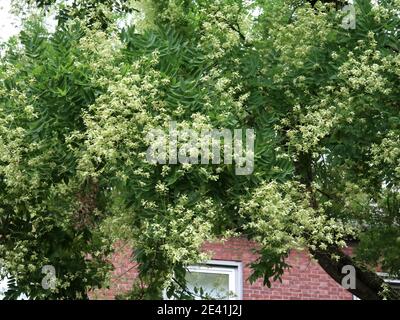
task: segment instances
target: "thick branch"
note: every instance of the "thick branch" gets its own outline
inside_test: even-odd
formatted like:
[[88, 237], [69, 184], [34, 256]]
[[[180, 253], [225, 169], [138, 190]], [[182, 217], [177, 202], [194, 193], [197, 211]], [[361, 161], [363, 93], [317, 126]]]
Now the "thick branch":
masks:
[[[347, 290], [361, 299], [366, 300], [378, 300], [383, 298], [379, 293], [383, 291], [384, 280], [377, 275], [376, 273], [361, 266], [349, 256], [344, 253], [338, 246], [332, 246], [324, 250], [310, 250], [310, 252], [317, 260], [320, 265], [336, 282], [340, 284], [344, 276], [342, 272], [342, 268], [347, 265], [352, 265], [356, 271], [356, 289], [347, 289]], [[298, 160], [295, 163], [295, 168], [296, 174], [300, 177], [300, 181], [304, 184], [311, 195], [311, 201], [310, 205], [315, 209], [319, 208], [312, 188], [313, 176], [312, 158], [311, 154], [305, 153], [301, 153]], [[400, 299], [400, 295], [395, 289], [388, 287], [386, 293], [386, 299]], [[337, 260], [333, 257], [338, 257]]]
[[[384, 280], [374, 272], [359, 266], [352, 258], [345, 254], [337, 247], [331, 247], [323, 251], [322, 250], [310, 251], [317, 260], [319, 264], [336, 282], [340, 284], [344, 276], [342, 272], [342, 268], [347, 265], [354, 266], [356, 274], [356, 284], [355, 289], [346, 289], [350, 292], [362, 300], [379, 300], [383, 298], [379, 293], [379, 292], [383, 291]], [[385, 298], [392, 300], [400, 300], [400, 294], [396, 290], [389, 287], [386, 293]], [[338, 256], [338, 260], [333, 259], [332, 255]]]

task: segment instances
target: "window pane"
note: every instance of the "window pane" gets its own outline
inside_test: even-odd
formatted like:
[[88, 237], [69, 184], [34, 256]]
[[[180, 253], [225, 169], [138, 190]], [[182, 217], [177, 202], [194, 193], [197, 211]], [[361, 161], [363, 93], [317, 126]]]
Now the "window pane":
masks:
[[195, 271], [193, 272], [187, 272], [186, 274], [187, 286], [190, 291], [194, 293], [194, 287], [203, 289], [204, 293], [203, 295], [214, 299], [225, 299], [229, 298], [229, 274], [212, 273], [200, 272]]

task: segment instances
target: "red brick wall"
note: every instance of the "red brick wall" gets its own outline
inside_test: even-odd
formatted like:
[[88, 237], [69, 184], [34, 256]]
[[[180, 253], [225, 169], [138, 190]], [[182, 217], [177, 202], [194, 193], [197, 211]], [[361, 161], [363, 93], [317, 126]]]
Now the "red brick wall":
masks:
[[315, 262], [310, 260], [306, 252], [292, 251], [287, 261], [288, 264], [292, 266], [283, 276], [281, 284], [279, 281], [273, 282], [271, 288], [264, 286], [261, 278], [251, 285], [247, 280], [251, 273], [251, 269], [247, 265], [255, 260], [257, 256], [250, 250], [257, 245], [241, 238], [234, 238], [224, 243], [208, 244], [204, 246], [206, 250], [214, 252], [213, 260], [228, 260], [239, 261], [243, 263], [243, 300], [252, 300], [263, 299], [263, 300], [276, 299], [352, 299], [352, 295], [339, 285]]
[[[252, 272], [247, 265], [255, 260], [257, 256], [251, 250], [257, 245], [243, 238], [233, 238], [227, 241], [215, 243], [208, 243], [204, 245], [204, 250], [211, 252], [213, 260], [225, 260], [242, 262], [243, 268], [243, 299], [246, 300], [294, 299], [298, 300], [313, 299], [320, 299], [351, 300], [353, 296], [338, 284], [315, 262], [311, 260], [306, 251], [292, 251], [287, 261], [292, 266], [283, 276], [281, 284], [279, 281], [273, 282], [271, 288], [264, 286], [261, 278], [251, 285], [247, 280]], [[110, 289], [106, 290], [96, 291], [91, 295], [92, 299], [112, 299], [116, 294], [124, 292], [130, 289], [133, 280], [137, 275], [134, 263], [130, 262], [131, 249], [126, 246], [121, 246], [117, 251], [113, 258], [113, 262], [115, 269], [112, 275], [112, 279]]]

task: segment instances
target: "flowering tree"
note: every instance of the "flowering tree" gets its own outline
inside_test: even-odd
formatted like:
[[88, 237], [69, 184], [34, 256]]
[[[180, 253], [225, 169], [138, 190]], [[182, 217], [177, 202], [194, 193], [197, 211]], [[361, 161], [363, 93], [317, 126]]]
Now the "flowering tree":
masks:
[[[266, 285], [279, 278], [289, 266], [284, 262], [291, 249], [305, 248], [336, 281], [341, 282], [343, 265], [354, 265], [356, 272], [356, 289], [348, 289], [362, 299], [399, 298], [398, 294], [388, 287], [373, 271], [377, 265], [396, 277], [400, 272], [399, 186], [400, 178], [400, 148], [399, 85], [400, 73], [398, 0], [385, 0], [374, 6], [367, 0], [356, 1], [356, 28], [343, 28], [343, 13], [334, 5], [299, 1], [181, 0], [119, 1], [120, 6], [92, 1], [73, 1], [72, 6], [59, 8], [59, 22], [54, 34], [44, 28], [43, 15], [37, 14], [28, 19], [21, 34], [4, 45], [0, 66], [0, 257], [3, 275], [10, 275], [9, 299], [25, 292], [31, 298], [86, 298], [88, 290], [104, 285], [110, 266], [107, 259], [116, 240], [125, 240], [135, 248], [133, 257], [139, 264], [140, 275], [129, 296], [133, 298], [158, 298], [165, 287], [169, 296], [189, 298], [185, 289], [185, 266], [205, 260], [208, 254], [200, 251], [203, 242], [241, 234], [260, 243], [259, 259], [252, 264], [252, 280], [262, 277]], [[215, 128], [253, 128], [255, 132], [255, 167], [251, 175], [237, 176], [234, 164], [152, 164], [145, 159], [151, 141], [146, 138], [153, 128], [166, 128], [175, 120], [179, 129], [208, 130]], [[55, 266], [55, 286], [43, 286], [44, 265]], [[342, 249], [350, 239], [359, 242], [353, 257], [344, 254]], [[122, 29], [117, 26], [127, 11], [131, 20]], [[41, 6], [55, 2], [35, 1]]]

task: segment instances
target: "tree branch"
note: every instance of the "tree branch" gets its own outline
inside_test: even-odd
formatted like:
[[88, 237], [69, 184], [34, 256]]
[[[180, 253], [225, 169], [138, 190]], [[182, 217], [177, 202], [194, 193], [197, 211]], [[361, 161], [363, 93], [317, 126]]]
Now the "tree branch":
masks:
[[[316, 258], [319, 264], [337, 283], [341, 284], [344, 274], [342, 274], [342, 268], [347, 265], [350, 265], [354, 267], [356, 271], [356, 289], [347, 289], [347, 290], [361, 299], [366, 300], [379, 300], [384, 298], [379, 294], [383, 291], [385, 282], [374, 272], [360, 265], [349, 256], [344, 253], [338, 246], [331, 246], [324, 250], [318, 249], [315, 250], [309, 249], [310, 253]], [[298, 160], [295, 163], [295, 171], [298, 176], [300, 176], [300, 180], [306, 187], [311, 196], [311, 207], [317, 210], [318, 206], [312, 187], [313, 176], [312, 157], [310, 153], [301, 153]], [[395, 289], [388, 287], [386, 291], [386, 299], [400, 299], [400, 294]], [[338, 259], [333, 258], [338, 256]]]

